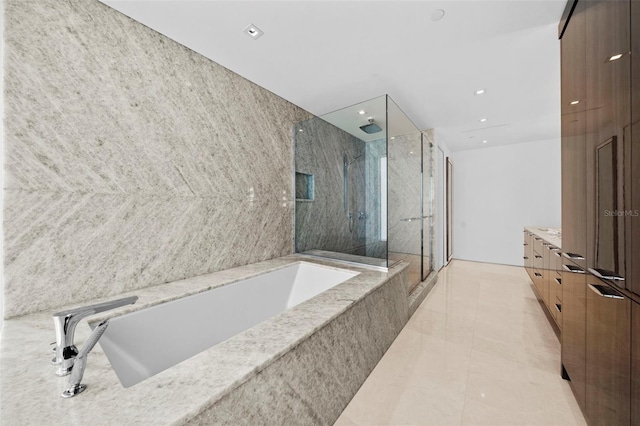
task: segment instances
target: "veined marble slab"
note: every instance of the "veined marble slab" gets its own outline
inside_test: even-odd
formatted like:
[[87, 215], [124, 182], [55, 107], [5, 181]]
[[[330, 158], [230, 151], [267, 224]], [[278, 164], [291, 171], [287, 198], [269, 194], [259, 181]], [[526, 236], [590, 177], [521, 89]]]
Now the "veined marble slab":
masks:
[[5, 318], [13, 317], [179, 279], [281, 256], [293, 252], [293, 165], [292, 124], [311, 117], [309, 113], [185, 47], [95, 0], [4, 0], [5, 157], [4, 222], [5, 274]]
[[[0, 423], [4, 425], [47, 424], [182, 424], [218, 416], [237, 424], [256, 418], [253, 413], [266, 407], [272, 415], [263, 419], [285, 418], [286, 424], [301, 423], [314, 415], [328, 425], [334, 420], [408, 319], [406, 288], [406, 264], [397, 265], [387, 273], [294, 255], [123, 294], [140, 296], [138, 303], [92, 317], [90, 321], [98, 321], [203, 291], [302, 261], [357, 271], [358, 275], [319, 295], [130, 388], [123, 388], [99, 345], [89, 355], [84, 381], [89, 386], [84, 393], [70, 400], [63, 400], [59, 395], [67, 388], [68, 377], [57, 377], [51, 364], [51, 342], [55, 338], [50, 314], [44, 313], [30, 315], [5, 321], [0, 342]], [[85, 321], [77, 327], [76, 344], [82, 344], [91, 332]], [[228, 399], [252, 408], [253, 412], [229, 411]], [[337, 389], [332, 385], [339, 383], [344, 387]]]

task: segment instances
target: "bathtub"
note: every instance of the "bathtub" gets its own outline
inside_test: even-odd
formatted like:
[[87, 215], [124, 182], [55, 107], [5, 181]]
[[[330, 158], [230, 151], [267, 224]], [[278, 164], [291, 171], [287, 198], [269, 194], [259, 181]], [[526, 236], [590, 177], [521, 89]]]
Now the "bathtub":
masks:
[[203, 292], [113, 318], [100, 341], [102, 348], [123, 386], [127, 388], [143, 381], [173, 366], [295, 306], [359, 274], [353, 271], [323, 266], [306, 262], [299, 262], [277, 270], [222, 286]]

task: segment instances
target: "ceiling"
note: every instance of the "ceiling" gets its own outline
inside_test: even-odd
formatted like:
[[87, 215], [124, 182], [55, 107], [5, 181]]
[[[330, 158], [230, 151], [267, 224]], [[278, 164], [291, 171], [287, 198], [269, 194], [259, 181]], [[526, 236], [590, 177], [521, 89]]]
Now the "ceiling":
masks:
[[[322, 115], [388, 93], [420, 130], [434, 128], [436, 141], [445, 144], [453, 151], [560, 138], [560, 51], [556, 28], [567, 0], [439, 1], [276, 1], [101, 0], [105, 3], [316, 115]], [[265, 33], [255, 41], [242, 31], [251, 23]], [[437, 8], [446, 12], [440, 21], [431, 21], [432, 14]], [[485, 95], [475, 95], [476, 89], [486, 89]]]

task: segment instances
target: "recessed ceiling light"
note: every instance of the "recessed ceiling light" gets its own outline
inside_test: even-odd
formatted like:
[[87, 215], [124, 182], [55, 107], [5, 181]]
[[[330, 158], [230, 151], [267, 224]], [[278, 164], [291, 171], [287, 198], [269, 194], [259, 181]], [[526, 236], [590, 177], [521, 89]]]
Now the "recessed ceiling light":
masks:
[[445, 15], [445, 11], [442, 9], [437, 9], [433, 11], [431, 15], [431, 20], [433, 21], [437, 21], [441, 20], [444, 16]]
[[574, 100], [576, 101], [571, 101], [570, 104], [572, 105], [576, 105], [580, 103], [580, 100]]
[[488, 120], [486, 118], [482, 118], [478, 121], [482, 122], [486, 122]]
[[483, 140], [482, 143], [485, 144], [488, 142], [487, 140]]
[[475, 95], [481, 95], [486, 93], [486, 90], [484, 89], [479, 89], [475, 91]]
[[366, 113], [364, 110], [360, 110], [358, 113], [358, 114], [363, 115]]
[[393, 140], [396, 138], [392, 136], [390, 139]]
[[610, 61], [614, 61], [620, 59], [623, 55], [623, 53], [619, 53], [621, 54], [617, 54], [612, 56], [607, 60]]
[[258, 39], [260, 37], [264, 34], [263, 31], [253, 24], [251, 24], [245, 28], [244, 32], [252, 38], [254, 39]]
[[304, 130], [303, 129], [299, 129], [299, 132], [303, 132]]
[[410, 150], [410, 154], [413, 154], [415, 152], [411, 151]]

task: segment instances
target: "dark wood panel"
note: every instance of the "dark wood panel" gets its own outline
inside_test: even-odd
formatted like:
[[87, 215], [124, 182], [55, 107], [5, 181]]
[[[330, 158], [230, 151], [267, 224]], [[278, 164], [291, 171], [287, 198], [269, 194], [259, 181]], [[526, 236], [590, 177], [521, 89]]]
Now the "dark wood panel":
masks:
[[[630, 31], [631, 57], [631, 110], [632, 118], [631, 137], [632, 141], [628, 149], [627, 155], [631, 164], [627, 168], [628, 173], [629, 203], [628, 209], [630, 212], [626, 229], [627, 250], [637, 259], [640, 255], [640, 217], [636, 215], [640, 214], [640, 1], [631, 1], [631, 27]], [[640, 296], [640, 261], [628, 261], [627, 266], [627, 288], [636, 295]], [[635, 259], [633, 256], [629, 256], [629, 260]]]
[[[586, 95], [586, 52], [585, 47], [586, 31], [585, 3], [581, 1], [577, 5], [561, 40], [561, 64], [562, 68], [561, 77], [562, 145], [561, 151], [562, 191], [562, 226], [563, 252], [576, 254], [585, 257], [587, 249], [586, 230], [587, 226], [586, 175], [586, 119], [585, 115]], [[586, 259], [574, 259], [581, 267], [586, 268]]]
[[588, 273], [587, 278], [587, 316], [586, 357], [586, 409], [587, 419], [590, 425], [628, 425], [630, 421], [630, 396], [631, 316], [631, 301], [620, 293], [615, 291], [612, 286]]
[[[630, 143], [630, 57], [629, 53], [630, 1], [616, 1], [596, 0], [586, 2], [587, 33], [586, 44], [586, 154], [587, 211], [587, 267], [612, 271], [621, 276], [625, 276], [625, 248], [624, 227], [625, 223], [624, 164], [624, 147]], [[610, 60], [617, 54], [623, 55], [618, 59]], [[623, 282], [617, 284], [624, 286]]]
[[631, 330], [632, 334], [631, 361], [631, 424], [634, 426], [640, 426], [640, 303], [632, 303], [632, 323]]
[[[584, 409], [586, 400], [586, 362], [585, 358], [586, 344], [586, 277], [585, 273], [570, 272], [563, 269], [562, 276], [562, 289], [563, 295], [562, 310], [562, 363], [569, 376], [572, 389], [580, 406]], [[584, 272], [579, 266], [564, 258], [564, 266], [577, 268]]]

